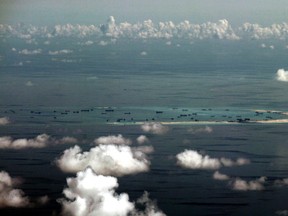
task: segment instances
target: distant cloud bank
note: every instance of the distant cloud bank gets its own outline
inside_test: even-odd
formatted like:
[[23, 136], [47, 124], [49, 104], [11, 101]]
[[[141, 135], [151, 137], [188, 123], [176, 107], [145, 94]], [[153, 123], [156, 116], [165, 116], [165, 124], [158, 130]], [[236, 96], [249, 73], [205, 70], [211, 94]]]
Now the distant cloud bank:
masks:
[[[8, 37], [16, 37], [25, 40], [30, 43], [34, 42], [35, 38], [40, 37], [46, 39], [58, 37], [73, 37], [86, 38], [97, 37], [101, 38], [105, 37], [112, 38], [134, 38], [147, 39], [151, 38], [166, 39], [178, 38], [191, 39], [224, 39], [228, 40], [251, 39], [279, 39], [284, 40], [288, 38], [288, 23], [274, 24], [270, 26], [262, 26], [258, 24], [246, 23], [239, 27], [233, 28], [225, 18], [216, 22], [208, 22], [200, 24], [194, 24], [187, 20], [177, 23], [170, 21], [155, 23], [150, 19], [140, 22], [132, 24], [127, 22], [117, 23], [114, 17], [112, 15], [105, 24], [99, 25], [91, 25], [69, 24], [50, 26], [37, 26], [21, 24], [14, 25], [0, 24], [0, 35]], [[27, 55], [38, 54], [42, 50], [23, 50], [18, 53]], [[67, 50], [62, 53], [58, 51], [51, 51], [50, 55], [66, 54]], [[98, 43], [101, 45], [107, 45], [107, 42], [102, 40]], [[90, 40], [83, 44], [92, 45], [94, 42]]]

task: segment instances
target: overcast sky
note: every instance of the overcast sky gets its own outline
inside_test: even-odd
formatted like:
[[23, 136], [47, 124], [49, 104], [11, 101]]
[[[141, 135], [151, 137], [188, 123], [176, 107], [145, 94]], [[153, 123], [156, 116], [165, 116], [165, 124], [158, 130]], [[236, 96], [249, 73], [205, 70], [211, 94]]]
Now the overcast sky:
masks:
[[151, 19], [156, 22], [163, 21], [168, 21], [179, 22], [184, 20], [188, 20], [193, 23], [201, 23], [209, 21], [215, 22], [220, 19], [226, 19], [233, 25], [239, 25], [245, 22], [258, 23], [264, 25], [269, 25], [273, 23], [277, 23], [288, 22], [288, 0], [0, 0], [0, 23], [14, 24], [20, 22], [35, 24], [51, 25], [68, 23], [91, 24], [100, 24], [105, 22], [110, 15], [114, 16], [117, 22], [122, 22], [126, 21], [131, 23]]

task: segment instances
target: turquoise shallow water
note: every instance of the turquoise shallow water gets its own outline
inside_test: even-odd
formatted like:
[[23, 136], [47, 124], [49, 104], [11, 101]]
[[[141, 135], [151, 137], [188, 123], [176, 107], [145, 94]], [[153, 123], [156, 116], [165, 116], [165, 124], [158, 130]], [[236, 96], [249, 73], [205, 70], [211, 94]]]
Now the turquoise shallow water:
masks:
[[[287, 119], [288, 96], [288, 84], [275, 79], [276, 71], [280, 68], [287, 68], [288, 51], [285, 47], [285, 41], [264, 41], [275, 45], [275, 49], [261, 49], [261, 41], [221, 41], [215, 40], [193, 41], [172, 40], [172, 45], [168, 46], [165, 41], [119, 40], [114, 44], [103, 46], [95, 45], [81, 48], [77, 40], [52, 41], [50, 45], [43, 45], [40, 38], [38, 46], [24, 43], [8, 38], [1, 49], [0, 74], [0, 117], [9, 117], [11, 124], [0, 126], [0, 136], [10, 136], [14, 139], [21, 138], [33, 138], [40, 134], [45, 133], [57, 138], [68, 136], [76, 137], [84, 150], [89, 150], [94, 139], [100, 136], [121, 134], [133, 141], [132, 147], [137, 147], [136, 138], [141, 135], [146, 135], [155, 151], [150, 155], [151, 165], [149, 172], [117, 178], [120, 184], [118, 192], [127, 192], [131, 200], [135, 200], [142, 195], [144, 191], [148, 191], [151, 198], [157, 200], [159, 208], [168, 215], [275, 215], [277, 211], [287, 209], [287, 186], [275, 187], [274, 181], [288, 177], [287, 123], [278, 124], [275, 120]], [[72, 146], [67, 144], [48, 147], [41, 149], [28, 149], [22, 150], [0, 149], [0, 168], [7, 171], [14, 176], [20, 176], [26, 180], [21, 187], [28, 196], [35, 197], [47, 194], [51, 201], [45, 206], [34, 208], [15, 209], [11, 208], [0, 209], [0, 215], [23, 215], [23, 211], [30, 215], [50, 215], [54, 212], [59, 213], [61, 206], [55, 201], [62, 196], [62, 191], [66, 184], [66, 178], [74, 174], [64, 174], [55, 166], [55, 158], [59, 157], [63, 151]], [[227, 182], [212, 180], [213, 171], [184, 169], [177, 165], [175, 156], [186, 149], [193, 149], [216, 158], [225, 157], [235, 159], [243, 156], [251, 161], [250, 165], [235, 167], [221, 167], [220, 172], [235, 178], [253, 180], [266, 175], [265, 191], [234, 191]], [[142, 131], [140, 125], [145, 122], [161, 122], [170, 129], [163, 135], [152, 134]], [[42, 55], [20, 55], [11, 51], [11, 47], [34, 49], [41, 46]], [[74, 53], [58, 56], [47, 55], [48, 50], [72, 49]], [[140, 55], [144, 50], [147, 55]]]

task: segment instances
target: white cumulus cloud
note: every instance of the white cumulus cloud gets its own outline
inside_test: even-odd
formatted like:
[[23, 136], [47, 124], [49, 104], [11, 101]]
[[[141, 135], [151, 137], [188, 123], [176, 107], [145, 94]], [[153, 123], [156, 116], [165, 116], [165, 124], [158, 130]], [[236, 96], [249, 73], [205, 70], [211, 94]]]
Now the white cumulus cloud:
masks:
[[94, 143], [99, 145], [100, 144], [107, 144], [124, 145], [128, 145], [132, 144], [131, 140], [123, 137], [120, 133], [118, 136], [113, 135], [107, 136], [103, 136], [98, 138], [94, 140]]
[[17, 53], [24, 55], [32, 55], [41, 54], [42, 52], [42, 50], [41, 49], [37, 49], [33, 50], [24, 49], [20, 51]]
[[24, 138], [18, 139], [13, 140], [11, 136], [6, 136], [0, 137], [0, 149], [16, 149], [35, 148], [43, 148], [49, 146], [47, 145], [66, 144], [75, 144], [77, 141], [77, 139], [72, 137], [64, 137], [58, 140], [53, 138], [50, 136], [46, 134], [41, 134], [32, 139], [28, 139]]
[[131, 215], [134, 216], [166, 216], [166, 214], [161, 211], [158, 207], [156, 201], [150, 199], [149, 197], [149, 193], [145, 191], [143, 195], [137, 200], [136, 204], [138, 204], [142, 206], [142, 209], [144, 206], [144, 210], [142, 211], [140, 211], [136, 209], [133, 211]]
[[[173, 21], [161, 22], [156, 23], [149, 19], [142, 22], [134, 23], [123, 22], [118, 24], [113, 16], [110, 16], [106, 23], [98, 26], [94, 25], [67, 24], [51, 26], [16, 25], [0, 24], [0, 32], [2, 36], [8, 38], [12, 36], [23, 40], [28, 43], [38, 44], [36, 38], [39, 37], [49, 40], [52, 38], [58, 37], [87, 38], [87, 40], [93, 38], [101, 40], [100, 45], [108, 45], [102, 38], [127, 38], [150, 39], [165, 39], [170, 40], [174, 38], [178, 38], [194, 40], [210, 39], [229, 40], [249, 39], [264, 40], [271, 39], [286, 40], [288, 37], [288, 23], [284, 22], [280, 24], [275, 23], [269, 26], [262, 26], [256, 23], [245, 23], [241, 26], [233, 29], [228, 20], [224, 19], [219, 20], [216, 22], [207, 22], [200, 24], [191, 23], [188, 19], [175, 24]], [[87, 45], [91, 45], [90, 41]]]
[[213, 179], [221, 181], [229, 180], [231, 178], [227, 175], [223, 174], [218, 171], [216, 171], [215, 173], [214, 171], [213, 178]]
[[73, 52], [72, 50], [63, 49], [63, 50], [49, 51], [48, 54], [51, 55], [56, 55], [65, 54], [69, 54]]
[[208, 169], [213, 170], [218, 169], [223, 166], [229, 167], [234, 166], [240, 166], [245, 165], [250, 163], [249, 159], [239, 158], [235, 161], [231, 160], [232, 159], [221, 157], [223, 158], [211, 158], [211, 157], [207, 155], [203, 155], [194, 150], [185, 150], [185, 151], [176, 155], [177, 163], [180, 166], [185, 168], [196, 169]]
[[288, 71], [286, 71], [283, 69], [278, 69], [277, 73], [276, 74], [276, 79], [279, 81], [288, 82]]
[[207, 155], [204, 156], [200, 154], [196, 151], [192, 150], [185, 150], [185, 151], [176, 155], [177, 163], [179, 165], [186, 168], [195, 169], [219, 169], [221, 166], [221, 162], [218, 160], [220, 159], [212, 158], [211, 158]]
[[[150, 200], [146, 192], [136, 203], [129, 201], [129, 196], [125, 193], [117, 194], [115, 190], [119, 187], [118, 182], [116, 177], [98, 175], [89, 167], [83, 171], [78, 172], [76, 178], [68, 178], [67, 181], [68, 188], [63, 191], [65, 198], [59, 200], [62, 206], [62, 215], [79, 216], [92, 216], [90, 215], [104, 216], [166, 216], [163, 212], [157, 208], [156, 203]], [[144, 210], [140, 211], [135, 207], [139, 203], [144, 206]]]
[[265, 189], [264, 184], [266, 180], [266, 177], [261, 177], [258, 179], [250, 181], [246, 181], [240, 178], [237, 178], [230, 182], [231, 187], [233, 190], [244, 191], [257, 190], [257, 191]]
[[155, 134], [161, 135], [162, 134], [166, 134], [164, 133], [168, 132], [169, 128], [158, 122], [148, 122], [141, 125], [141, 129], [145, 132]]
[[0, 127], [2, 125], [6, 125], [10, 123], [10, 121], [8, 117], [1, 117], [0, 120]]
[[155, 23], [149, 19], [142, 22], [134, 23], [123, 22], [118, 24], [113, 16], [110, 16], [106, 23], [98, 26], [92, 25], [67, 24], [61, 25], [56, 25], [52, 27], [42, 26], [38, 27], [30, 25], [17, 26], [2, 24], [0, 24], [0, 33], [8, 37], [14, 36], [31, 43], [36, 43], [35, 38], [40, 36], [48, 40], [55, 37], [64, 37], [89, 38], [93, 37], [101, 40], [100, 45], [108, 45], [103, 39], [103, 36], [107, 38], [119, 38], [162, 39], [180, 38], [189, 39], [215, 39], [238, 40], [239, 37], [226, 19], [223, 19], [216, 22], [208, 22], [200, 24], [194, 24], [186, 20], [179, 23], [173, 23], [172, 21]]
[[226, 167], [239, 166], [250, 164], [250, 160], [243, 158], [237, 158], [236, 161], [234, 161], [228, 158], [222, 158], [224, 157], [220, 158], [220, 161], [223, 165], [224, 166]]
[[29, 198], [25, 196], [24, 192], [22, 190], [13, 188], [20, 182], [19, 179], [15, 178], [11, 178], [11, 176], [6, 172], [1, 170], [0, 175], [0, 207], [24, 207], [29, 205], [30, 203]]
[[284, 179], [279, 180], [281, 179], [275, 180], [275, 185], [278, 186], [288, 186], [288, 178], [284, 178]]
[[90, 149], [90, 151], [86, 152], [82, 152], [82, 149], [77, 145], [69, 149], [65, 150], [63, 154], [56, 162], [60, 169], [65, 172], [70, 172], [75, 173], [79, 171], [83, 170], [89, 166], [98, 174], [105, 175], [121, 176], [131, 174], [142, 172], [148, 172], [150, 163], [145, 154], [137, 149], [135, 150], [128, 146], [120, 145], [109, 145], [100, 145]]
[[101, 40], [98, 44], [101, 46], [105, 46], [109, 44], [107, 41], [105, 41]]
[[150, 142], [149, 141], [149, 139], [144, 135], [140, 135], [140, 136], [136, 138], [138, 139], [136, 139], [138, 144], [142, 144]]
[[28, 81], [24, 84], [28, 87], [30, 87], [34, 86], [34, 83], [32, 81]]

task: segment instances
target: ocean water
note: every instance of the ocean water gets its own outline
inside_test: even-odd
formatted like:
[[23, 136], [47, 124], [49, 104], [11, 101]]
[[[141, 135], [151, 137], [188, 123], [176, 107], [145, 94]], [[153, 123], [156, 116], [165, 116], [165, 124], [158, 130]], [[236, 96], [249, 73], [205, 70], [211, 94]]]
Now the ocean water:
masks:
[[[134, 140], [141, 135], [146, 135], [155, 151], [148, 156], [151, 163], [149, 172], [118, 177], [119, 188], [116, 193], [127, 193], [131, 201], [135, 201], [146, 191], [150, 193], [150, 198], [157, 201], [157, 206], [167, 215], [268, 215], [278, 215], [279, 211], [288, 209], [287, 194], [288, 186], [279, 186], [274, 182], [288, 177], [288, 154], [287, 123], [288, 87], [287, 83], [277, 81], [275, 76], [278, 69], [287, 67], [288, 52], [285, 46], [285, 41], [264, 41], [274, 45], [275, 49], [261, 48], [262, 41], [241, 40], [237, 41], [217, 40], [201, 40], [191, 41], [174, 39], [170, 45], [164, 40], [136, 40], [120, 39], [104, 46], [97, 45], [82, 47], [74, 39], [53, 41], [48, 46], [41, 45], [42, 55], [21, 55], [10, 50], [13, 46], [20, 50], [25, 49], [36, 50], [36, 45], [24, 44], [16, 39], [8, 38], [1, 48], [0, 75], [0, 117], [9, 117], [10, 124], [0, 126], [0, 137], [10, 136], [14, 139], [24, 138], [31, 139], [44, 133], [56, 138], [74, 136], [83, 150], [89, 151], [96, 137], [121, 134], [126, 138], [133, 140], [133, 147], [138, 146]], [[57, 200], [64, 197], [63, 190], [67, 186], [66, 178], [76, 176], [72, 173], [63, 173], [57, 166], [55, 160], [61, 156], [64, 150], [70, 148], [70, 143], [42, 148], [14, 149], [0, 149], [0, 169], [8, 172], [12, 177], [22, 177], [24, 181], [20, 188], [30, 197], [48, 196], [50, 200], [46, 205], [27, 208], [0, 208], [0, 215], [58, 215], [61, 210], [61, 205]], [[262, 190], [234, 190], [231, 181], [219, 181], [212, 178], [214, 170], [191, 169], [182, 167], [177, 164], [176, 155], [186, 149], [198, 151], [213, 158], [245, 158], [250, 160], [250, 164], [244, 166], [222, 167], [218, 170], [234, 179], [240, 178], [246, 181], [256, 180], [265, 175], [266, 179]], [[169, 129], [165, 134], [152, 134], [141, 129], [141, 125], [147, 122], [160, 122]], [[64, 50], [73, 50], [73, 53], [52, 56], [47, 54], [49, 50]], [[250, 119], [243, 122], [238, 119]], [[285, 119], [282, 123], [275, 121]]]

